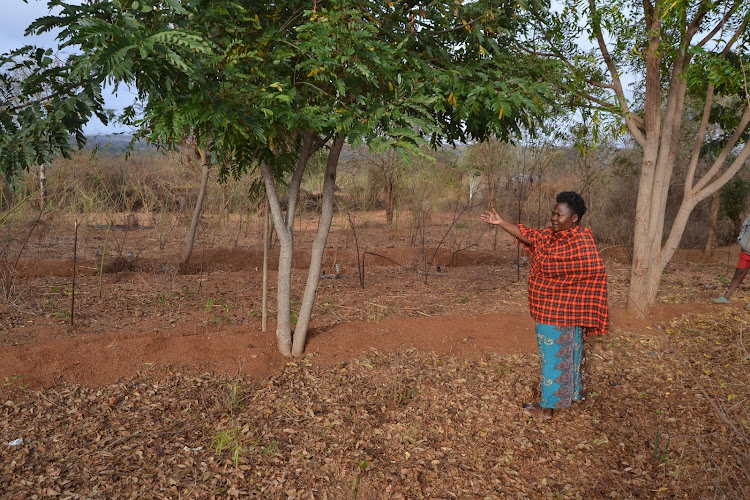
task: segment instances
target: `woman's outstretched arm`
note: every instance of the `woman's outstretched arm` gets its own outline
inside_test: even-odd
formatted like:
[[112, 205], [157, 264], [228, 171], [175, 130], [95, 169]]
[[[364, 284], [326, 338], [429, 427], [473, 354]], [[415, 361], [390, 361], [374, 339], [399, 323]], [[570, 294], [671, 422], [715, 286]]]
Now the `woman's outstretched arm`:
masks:
[[527, 245], [531, 244], [530, 240], [523, 236], [519, 228], [516, 224], [510, 222], [503, 218], [494, 209], [486, 212], [480, 216], [481, 220], [492, 225], [498, 225], [505, 231], [513, 236], [521, 242]]

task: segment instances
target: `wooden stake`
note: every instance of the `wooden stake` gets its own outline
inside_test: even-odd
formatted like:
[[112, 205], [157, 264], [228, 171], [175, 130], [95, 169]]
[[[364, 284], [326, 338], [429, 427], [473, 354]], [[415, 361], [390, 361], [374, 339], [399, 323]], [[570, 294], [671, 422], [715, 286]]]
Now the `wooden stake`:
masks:
[[71, 312], [70, 323], [72, 329], [74, 326], [74, 317], [75, 297], [76, 275], [77, 251], [77, 243], [78, 223], [77, 219], [74, 224], [74, 237], [73, 260], [73, 274], [72, 278], [71, 301]]
[[263, 241], [264, 245], [263, 262], [263, 273], [262, 296], [262, 331], [266, 333], [267, 327], [267, 307], [268, 285], [268, 261], [269, 245], [270, 213], [270, 204], [266, 193], [264, 212], [264, 232]]

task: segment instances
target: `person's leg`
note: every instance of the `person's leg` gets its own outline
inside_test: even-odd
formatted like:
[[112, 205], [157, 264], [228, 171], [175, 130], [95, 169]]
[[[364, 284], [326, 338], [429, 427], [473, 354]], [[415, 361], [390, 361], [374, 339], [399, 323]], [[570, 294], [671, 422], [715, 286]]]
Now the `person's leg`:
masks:
[[750, 267], [746, 267], [744, 268], [736, 268], [734, 275], [731, 281], [727, 290], [723, 296], [725, 299], [730, 299], [733, 294], [738, 287], [742, 282], [750, 270]]
[[541, 370], [541, 401], [538, 403], [525, 403], [521, 406], [525, 411], [531, 414], [541, 414], [547, 419], [552, 418], [554, 399], [554, 390], [551, 386], [554, 382], [546, 376], [554, 369], [555, 363], [554, 355], [556, 351], [554, 338], [555, 333], [550, 326], [536, 323], [536, 332], [540, 358]]
[[740, 251], [738, 262], [734, 275], [725, 294], [716, 299], [715, 302], [720, 303], [728, 303], [732, 295], [742, 282], [750, 269], [750, 256], [743, 251]]

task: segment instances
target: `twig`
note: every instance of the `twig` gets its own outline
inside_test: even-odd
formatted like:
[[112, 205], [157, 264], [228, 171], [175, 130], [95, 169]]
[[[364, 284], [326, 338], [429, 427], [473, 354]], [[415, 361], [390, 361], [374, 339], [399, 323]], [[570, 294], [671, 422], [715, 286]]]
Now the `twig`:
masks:
[[336, 305], [337, 308], [341, 308], [350, 309], [362, 312], [361, 308], [349, 306], [341, 305]]
[[32, 225], [27, 236], [22, 245], [21, 249], [20, 249], [13, 267], [14, 271], [16, 269], [21, 256], [32, 234], [34, 229], [38, 224], [40, 219], [43, 214], [46, 206], [41, 208], [38, 215], [36, 219]]
[[108, 226], [101, 258], [99, 270], [99, 298], [102, 299], [103, 283], [103, 274], [105, 258], [107, 253], [109, 237], [112, 226], [111, 219]]
[[361, 288], [364, 288], [364, 256], [362, 257], [362, 261], [360, 264], [360, 253], [357, 234], [355, 226], [350, 212], [346, 211], [347, 215], [353, 234], [354, 238], [357, 257], [357, 264], [359, 277]]
[[312, 401], [314, 402], [310, 402], [310, 405], [331, 406], [344, 406], [348, 407], [369, 406], [376, 406], [384, 403], [383, 401], [375, 402], [367, 402], [349, 403], [327, 402], [318, 402]]
[[467, 203], [459, 213], [455, 216], [445, 232], [439, 241], [434, 251], [430, 260], [430, 265], [433, 265], [437, 253], [455, 224], [456, 224], [461, 217], [468, 209], [473, 207], [474, 205]]
[[187, 433], [193, 431], [200, 426], [194, 426], [192, 427], [183, 429], [167, 431], [137, 431], [126, 436], [122, 436], [104, 447], [104, 449], [111, 448], [135, 438], [147, 436], [165, 436], [174, 435], [182, 433]]

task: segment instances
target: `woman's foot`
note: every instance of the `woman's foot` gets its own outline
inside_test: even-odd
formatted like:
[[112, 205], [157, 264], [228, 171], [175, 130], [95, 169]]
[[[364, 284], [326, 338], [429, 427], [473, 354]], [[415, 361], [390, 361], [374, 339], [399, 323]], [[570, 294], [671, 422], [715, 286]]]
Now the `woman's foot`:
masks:
[[531, 415], [542, 415], [544, 419], [548, 420], [553, 418], [553, 408], [542, 408], [539, 404], [535, 403], [525, 403], [521, 406], [525, 412]]
[[724, 296], [721, 296], [715, 299], [714, 298], [714, 302], [720, 304], [727, 304], [731, 302], [729, 299]]

